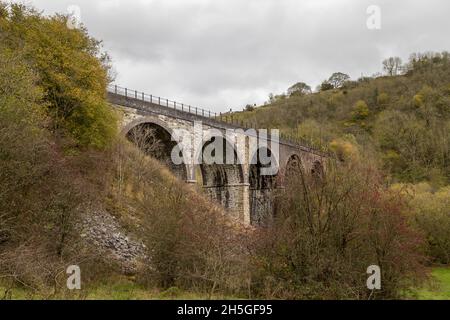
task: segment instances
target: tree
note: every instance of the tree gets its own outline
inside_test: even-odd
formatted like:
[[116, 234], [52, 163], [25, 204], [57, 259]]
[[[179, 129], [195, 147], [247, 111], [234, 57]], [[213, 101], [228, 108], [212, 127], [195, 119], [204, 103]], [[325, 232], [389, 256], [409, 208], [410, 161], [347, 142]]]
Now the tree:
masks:
[[332, 90], [334, 88], [333, 85], [326, 80], [322, 82], [318, 87], [318, 91], [323, 91]]
[[39, 80], [38, 85], [44, 90], [44, 100], [48, 107], [47, 110], [53, 121], [53, 128], [61, 133], [68, 133], [80, 146], [106, 147], [115, 135], [117, 127], [115, 116], [105, 98], [106, 86], [110, 80], [108, 76], [109, 64], [109, 58], [101, 49], [101, 42], [89, 36], [85, 28], [71, 29], [67, 27], [67, 17], [62, 15], [44, 16], [34, 10], [23, 5], [11, 4], [9, 10], [2, 10], [0, 16], [0, 29], [3, 37], [2, 41], [10, 50], [15, 51], [23, 48], [25, 60], [37, 75]]
[[328, 80], [328, 83], [332, 85], [333, 87], [333, 88], [337, 89], [342, 87], [346, 81], [350, 79], [350, 76], [346, 74], [339, 72], [335, 72], [337, 73], [333, 73]]
[[312, 91], [310, 86], [303, 82], [299, 82], [289, 87], [291, 88], [288, 88], [287, 92], [289, 96], [296, 95], [303, 95], [310, 94]]
[[389, 57], [391, 58], [386, 59], [382, 62], [383, 64], [383, 69], [387, 74], [389, 76], [395, 76], [399, 74], [402, 68], [402, 62], [401, 58], [397, 57]]
[[250, 112], [255, 110], [256, 106], [256, 103], [255, 105], [247, 104], [244, 109], [244, 111], [246, 111]]
[[271, 104], [271, 103], [275, 103], [286, 98], [286, 95], [284, 93], [279, 95], [275, 95], [272, 93], [269, 94], [269, 99], [268, 103]]

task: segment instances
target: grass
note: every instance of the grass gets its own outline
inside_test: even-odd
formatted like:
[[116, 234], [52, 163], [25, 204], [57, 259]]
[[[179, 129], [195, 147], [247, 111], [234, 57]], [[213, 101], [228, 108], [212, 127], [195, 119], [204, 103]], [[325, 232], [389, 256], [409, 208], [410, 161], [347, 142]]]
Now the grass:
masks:
[[[94, 300], [156, 300], [161, 299], [168, 300], [187, 299], [185, 300], [202, 299], [233, 299], [234, 297], [215, 296], [209, 297], [196, 293], [186, 292], [175, 287], [162, 291], [155, 289], [150, 290], [134, 282], [132, 278], [122, 277], [118, 277], [107, 282], [103, 282], [92, 284], [88, 287], [81, 290], [68, 291], [68, 290], [54, 294], [34, 293], [28, 289], [21, 287], [12, 287], [5, 296], [7, 286], [0, 284], [0, 299], [26, 300], [33, 299], [37, 300], [46, 299], [71, 299]], [[422, 288], [415, 288], [405, 295], [405, 299], [432, 300], [450, 300], [450, 267], [439, 267], [432, 270], [430, 279]]]
[[423, 287], [412, 290], [412, 293], [406, 297], [410, 299], [427, 300], [450, 300], [450, 267], [437, 267], [432, 270], [431, 274], [431, 278]]
[[46, 294], [41, 292], [35, 293], [29, 289], [16, 286], [8, 290], [5, 284], [0, 283], [0, 299], [23, 300], [41, 300], [45, 299], [58, 300], [162, 300], [175, 300], [220, 299], [232, 299], [235, 297], [214, 296], [210, 297], [197, 293], [187, 292], [175, 287], [162, 291], [155, 289], [148, 289], [134, 282], [132, 278], [123, 277], [119, 277], [107, 282], [103, 282], [92, 284], [88, 287], [72, 291], [66, 290], [56, 293], [50, 293]]

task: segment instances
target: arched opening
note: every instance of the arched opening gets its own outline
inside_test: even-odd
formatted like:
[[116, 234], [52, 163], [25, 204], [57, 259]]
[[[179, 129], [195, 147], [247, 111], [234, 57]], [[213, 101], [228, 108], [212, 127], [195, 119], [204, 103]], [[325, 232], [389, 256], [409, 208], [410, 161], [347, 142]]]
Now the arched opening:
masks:
[[285, 177], [287, 178], [294, 177], [299, 175], [303, 169], [302, 164], [300, 157], [296, 154], [294, 154], [289, 157], [286, 167], [285, 172]]
[[200, 167], [203, 185], [204, 190], [212, 200], [220, 204], [225, 208], [238, 213], [243, 196], [241, 188], [243, 183], [243, 172], [241, 164], [239, 163], [237, 154], [235, 148], [225, 139], [221, 137], [213, 137], [203, 144], [200, 162]]
[[[278, 165], [269, 148], [259, 148], [252, 159], [249, 170], [250, 208], [250, 221], [252, 225], [267, 225], [272, 218], [274, 213], [274, 191], [276, 187], [277, 174], [268, 174], [262, 169]], [[262, 161], [262, 156], [266, 159], [270, 159], [270, 162], [266, 161]]]
[[176, 149], [175, 151], [181, 160], [183, 156], [182, 151], [176, 141], [172, 141], [170, 132], [169, 132], [164, 128], [157, 124], [149, 122], [145, 122], [137, 125], [129, 130], [126, 135], [127, 139], [134, 144], [147, 155], [152, 156], [166, 165], [173, 173], [176, 177], [183, 180], [187, 180], [187, 171], [184, 163], [179, 164], [175, 164], [172, 158], [172, 150]]
[[323, 166], [321, 162], [317, 160], [313, 163], [311, 170], [311, 173], [313, 177], [320, 179], [323, 178], [324, 172]]

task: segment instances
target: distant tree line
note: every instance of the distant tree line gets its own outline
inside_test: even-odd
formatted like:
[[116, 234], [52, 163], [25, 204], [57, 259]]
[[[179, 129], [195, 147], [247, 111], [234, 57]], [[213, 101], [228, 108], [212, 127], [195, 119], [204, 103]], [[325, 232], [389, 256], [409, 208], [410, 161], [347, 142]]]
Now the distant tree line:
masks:
[[[334, 72], [331, 76], [316, 87], [315, 92], [320, 92], [339, 89], [347, 89], [355, 87], [359, 83], [367, 82], [379, 77], [386, 76], [390, 77], [409, 74], [416, 70], [424, 69], [433, 65], [435, 66], [439, 63], [444, 63], [449, 60], [449, 53], [445, 52], [439, 53], [430, 52], [426, 53], [415, 53], [410, 56], [408, 63], [404, 64], [400, 57], [390, 57], [383, 60], [382, 63], [383, 73], [378, 73], [371, 76], [362, 76], [353, 82], [348, 74], [341, 72]], [[313, 92], [311, 86], [304, 82], [301, 81], [296, 83], [287, 89], [286, 93], [276, 94], [270, 93], [269, 98], [266, 104], [271, 104], [277, 101], [285, 99], [294, 96], [302, 96], [314, 93]], [[248, 105], [243, 109], [246, 111], [253, 111], [256, 106], [254, 105]]]

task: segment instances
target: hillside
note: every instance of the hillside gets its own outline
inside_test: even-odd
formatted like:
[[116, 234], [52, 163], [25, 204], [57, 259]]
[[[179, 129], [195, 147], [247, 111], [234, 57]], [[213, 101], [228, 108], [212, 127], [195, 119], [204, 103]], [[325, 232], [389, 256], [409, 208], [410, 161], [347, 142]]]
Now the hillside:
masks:
[[378, 160], [393, 182], [413, 182], [428, 181], [437, 187], [448, 185], [450, 181], [450, 58], [448, 53], [413, 55], [406, 67], [405, 74], [396, 76], [366, 77], [353, 81], [347, 80], [337, 89], [324, 88], [317, 93], [283, 94], [273, 97], [266, 104], [251, 111], [235, 113], [235, 118], [255, 124], [259, 128], [280, 128], [282, 132], [302, 138], [307, 142], [316, 146], [337, 152], [339, 157], [344, 157], [351, 153], [365, 153]]
[[[84, 27], [74, 29], [67, 26], [67, 15], [45, 16], [26, 5], [11, 5], [0, 1], [0, 297], [6, 299], [168, 298], [187, 297], [205, 298], [228, 297], [258, 299], [388, 299], [409, 297], [404, 293], [422, 284], [433, 265], [450, 265], [449, 109], [450, 91], [449, 55], [421, 56], [411, 61], [405, 75], [345, 82], [339, 88], [323, 85], [318, 93], [291, 92], [290, 96], [272, 96], [270, 104], [236, 115], [264, 127], [278, 127], [335, 153], [341, 162], [331, 156], [324, 165], [325, 170], [313, 171], [296, 165], [284, 178], [283, 186], [269, 189], [275, 206], [270, 221], [263, 227], [246, 226], [230, 217], [223, 208], [209, 200], [202, 185], [189, 185], [178, 179], [149, 150], [156, 150], [161, 142], [156, 137], [128, 135], [126, 139], [117, 132], [122, 115], [106, 101], [106, 87], [112, 80], [110, 59], [98, 40], [92, 38]], [[367, 287], [367, 268], [375, 263], [382, 269], [383, 287], [376, 290]], [[72, 267], [82, 269], [80, 287], [71, 287], [67, 272]], [[448, 278], [446, 269], [439, 269], [437, 275], [443, 282]], [[416, 295], [431, 295], [427, 287]]]
[[[59, 15], [45, 17], [35, 10], [23, 5], [8, 5], [0, 1], [0, 281], [1, 295], [6, 299], [16, 297], [18, 292], [29, 298], [82, 298], [91, 293], [99, 283], [112, 285], [120, 277], [133, 276], [133, 283], [153, 292], [160, 288], [166, 289], [176, 285], [194, 292], [210, 291], [210, 283], [217, 281], [226, 288], [233, 279], [233, 258], [229, 255], [240, 246], [234, 244], [233, 235], [243, 232], [234, 221], [226, 218], [223, 211], [195, 189], [176, 179], [164, 165], [145, 155], [132, 144], [119, 136], [117, 131], [120, 115], [106, 102], [106, 86], [109, 81], [109, 62], [98, 41], [90, 37], [85, 29], [67, 29], [67, 17]], [[78, 293], [70, 292], [66, 286], [66, 269], [71, 265], [77, 265], [83, 272], [82, 285], [84, 290]], [[213, 268], [221, 259], [226, 259], [219, 272]]]

